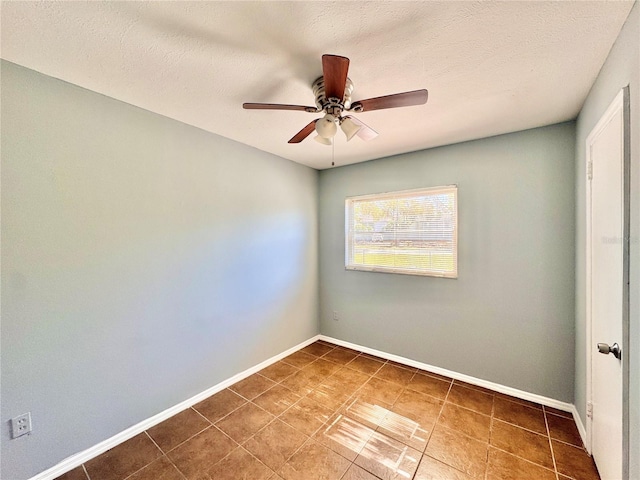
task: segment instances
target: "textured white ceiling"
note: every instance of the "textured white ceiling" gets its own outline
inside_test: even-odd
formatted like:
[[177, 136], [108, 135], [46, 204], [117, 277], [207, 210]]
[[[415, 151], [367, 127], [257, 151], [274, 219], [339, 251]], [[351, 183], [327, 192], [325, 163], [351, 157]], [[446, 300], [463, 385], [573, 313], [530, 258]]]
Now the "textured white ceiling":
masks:
[[1, 2], [1, 57], [7, 60], [309, 166], [320, 169], [331, 167], [332, 148], [314, 142], [311, 136], [297, 146], [286, 141], [318, 115], [293, 111], [251, 111], [240, 108], [243, 102], [291, 103], [314, 106], [311, 82], [321, 74], [321, 54], [328, 53], [346, 56], [351, 60], [349, 76], [354, 83], [354, 100], [424, 88], [430, 91], [427, 105], [360, 113], [356, 116], [381, 134], [367, 143], [355, 137], [349, 144], [338, 131], [335, 152], [336, 166], [550, 124], [575, 118], [634, 1], [495, 2], [491, 1], [399, 2], [331, 1], [295, 2]]

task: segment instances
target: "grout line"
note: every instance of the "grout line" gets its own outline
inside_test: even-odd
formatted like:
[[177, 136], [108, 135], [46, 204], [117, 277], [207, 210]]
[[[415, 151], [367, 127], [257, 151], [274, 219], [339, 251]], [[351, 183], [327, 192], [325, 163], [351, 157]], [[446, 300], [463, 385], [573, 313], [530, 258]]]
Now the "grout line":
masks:
[[526, 462], [554, 473], [555, 475], [555, 469], [549, 467], [545, 467], [545, 466], [541, 464], [520, 456], [508, 451], [498, 447], [492, 445], [492, 447], [496, 450], [500, 451], [518, 459]]
[[[207, 419], [211, 424], [213, 426], [230, 415], [238, 410], [247, 404], [250, 401], [246, 401], [243, 404], [230, 411], [230, 412], [216, 420], [215, 422], [211, 422], [211, 421]], [[246, 400], [246, 399], [235, 392], [231, 391], [236, 395], [237, 395], [243, 399]], [[193, 409], [197, 411], [194, 405]]]
[[91, 480], [90, 475], [89, 475], [87, 470], [86, 469], [84, 462], [81, 466], [85, 474], [87, 479], [90, 480]]
[[[564, 444], [571, 447], [576, 448], [588, 454], [584, 445], [576, 445], [572, 443], [553, 437], [549, 437], [554, 441]], [[593, 455], [589, 455], [590, 457]]]
[[545, 436], [549, 437], [549, 435], [538, 431], [532, 430], [517, 424], [504, 420], [500, 418], [496, 418], [495, 420], [509, 425], [515, 427], [519, 428], [528, 432], [536, 434], [541, 436]]
[[143, 431], [146, 435], [158, 449], [164, 456], [165, 453], [164, 451], [149, 434], [147, 430]]
[[[488, 470], [489, 452], [491, 447], [493, 446], [491, 441], [493, 437], [494, 422], [499, 419], [495, 419], [495, 412], [496, 408], [495, 401], [495, 395], [493, 395], [492, 398], [490, 417], [490, 426], [488, 446], [487, 451], [487, 455], [485, 473], [485, 480], [489, 479], [488, 478]], [[486, 393], [487, 392], [481, 392]]]
[[177, 466], [171, 459], [168, 455], [165, 455], [166, 458], [169, 462], [178, 472], [181, 477], [185, 480], [187, 480], [187, 478], [186, 476]]
[[213, 426], [213, 424], [211, 424], [206, 427], [192, 435], [172, 448], [166, 452], [163, 451], [163, 454], [167, 454], [172, 451], [181, 446], [206, 430], [207, 430]]
[[[213, 424], [210, 420], [197, 410], [193, 407], [188, 407], [205, 420], [211, 425], [213, 425]], [[203, 428], [202, 432], [204, 430]]]
[[555, 455], [551, 439], [550, 431], [547, 417], [547, 413], [545, 408], [543, 405], [543, 412], [549, 445], [551, 453], [554, 470], [556, 477], [557, 480], [559, 480], [559, 475], [555, 458]]
[[135, 471], [126, 476], [123, 480], [126, 480], [144, 469], [150, 465], [155, 461], [163, 456], [165, 456], [163, 451], [149, 435], [146, 430], [143, 433], [146, 435], [161, 453], [162, 455], [153, 459], [151, 461]]
[[[277, 474], [274, 470], [263, 462], [256, 456], [246, 448], [242, 445], [238, 446], [246, 452], [253, 458], [255, 459], [263, 465], [271, 472], [273, 472], [274, 475]], [[272, 475], [268, 478], [270, 479], [274, 476]], [[218, 461], [216, 464], [219, 463]]]
[[446, 403], [448, 397], [453, 385], [453, 381], [451, 381], [449, 388], [443, 400], [442, 401], [442, 405], [439, 412], [433, 427], [430, 433], [426, 443], [424, 452], [426, 453], [426, 451], [428, 447], [436, 427], [437, 426], [440, 419]]

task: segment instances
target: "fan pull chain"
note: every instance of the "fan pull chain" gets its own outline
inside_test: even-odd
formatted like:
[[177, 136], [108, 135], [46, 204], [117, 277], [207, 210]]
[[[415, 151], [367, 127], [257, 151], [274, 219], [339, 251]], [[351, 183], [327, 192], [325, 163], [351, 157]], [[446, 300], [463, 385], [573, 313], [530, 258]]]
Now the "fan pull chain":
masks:
[[332, 166], [335, 166], [335, 137], [332, 142]]

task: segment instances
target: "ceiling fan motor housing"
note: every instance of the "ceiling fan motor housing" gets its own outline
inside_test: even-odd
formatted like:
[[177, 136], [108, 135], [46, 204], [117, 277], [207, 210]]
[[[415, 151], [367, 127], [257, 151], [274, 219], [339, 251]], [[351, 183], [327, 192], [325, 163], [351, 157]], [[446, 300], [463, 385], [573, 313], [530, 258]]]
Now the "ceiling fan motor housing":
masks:
[[315, 98], [316, 105], [320, 111], [324, 111], [339, 118], [344, 110], [350, 109], [351, 105], [351, 95], [353, 91], [353, 82], [347, 77], [344, 93], [345, 91], [343, 99], [331, 98], [327, 98], [325, 92], [324, 77], [321, 76], [313, 82], [312, 87]]

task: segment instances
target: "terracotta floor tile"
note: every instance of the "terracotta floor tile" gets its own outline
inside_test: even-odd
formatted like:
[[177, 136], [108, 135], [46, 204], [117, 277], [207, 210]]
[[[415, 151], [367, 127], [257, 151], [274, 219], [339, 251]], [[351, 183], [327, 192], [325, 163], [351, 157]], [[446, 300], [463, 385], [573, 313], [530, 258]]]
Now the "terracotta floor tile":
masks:
[[321, 427], [327, 422], [333, 413], [332, 410], [317, 402], [305, 396], [279, 417], [283, 421], [306, 435], [311, 436]]
[[281, 468], [291, 455], [307, 440], [307, 436], [299, 432], [292, 427], [279, 420], [275, 420], [251, 438], [245, 443], [244, 447], [267, 466], [275, 471]]
[[149, 435], [164, 452], [167, 452], [189, 438], [211, 425], [212, 424], [194, 410], [190, 408], [179, 413], [157, 425], [151, 428], [147, 432]]
[[491, 417], [459, 406], [451, 403], [445, 403], [438, 420], [437, 424], [460, 432], [484, 442], [488, 442], [490, 433]]
[[592, 458], [588, 455], [586, 451], [581, 448], [576, 447], [553, 440], [551, 441], [558, 472], [567, 476], [581, 480], [599, 480], [600, 478]]
[[353, 461], [362, 450], [369, 439], [374, 432], [374, 430], [352, 419], [341, 414], [336, 414], [324, 425], [319, 429], [313, 437], [314, 440], [351, 461]]
[[341, 388], [340, 382], [330, 377], [312, 390], [307, 396], [309, 398], [321, 404], [335, 412], [348, 400], [356, 389], [354, 386], [352, 389]]
[[410, 382], [415, 372], [415, 369], [408, 369], [404, 368], [388, 363], [376, 372], [375, 377], [405, 386]]
[[528, 480], [532, 479], [539, 480], [555, 480], [556, 476], [553, 470], [547, 469], [497, 449], [490, 447], [489, 452], [489, 457], [487, 469], [487, 480]]
[[84, 470], [82, 466], [80, 466], [56, 478], [56, 480], [88, 480]]
[[474, 439], [463, 434], [437, 425], [432, 434], [426, 449], [425, 454], [450, 466], [465, 473], [474, 478], [482, 478], [485, 473], [487, 458], [488, 444]]
[[257, 373], [256, 373], [240, 381], [229, 387], [229, 389], [249, 400], [253, 399], [275, 385], [275, 382]]
[[577, 427], [573, 418], [569, 418], [558, 416], [551, 414], [546, 414], [550, 437], [573, 445], [582, 448], [583, 444]]
[[354, 369], [366, 374], [371, 375], [375, 374], [384, 364], [384, 362], [376, 360], [361, 354], [350, 362], [345, 365], [348, 367]]
[[298, 401], [302, 397], [283, 386], [278, 384], [251, 401], [273, 415], [277, 416], [279, 415]]
[[483, 387], [465, 382], [460, 380], [454, 380], [454, 385], [462, 386], [463, 387], [473, 389], [487, 394], [494, 395], [497, 393], [493, 391], [484, 387]]
[[544, 411], [548, 414], [552, 414], [563, 417], [573, 419], [573, 414], [570, 412], [568, 412], [551, 407], [543, 406]]
[[407, 389], [399, 396], [392, 409], [401, 409], [413, 413], [416, 417], [421, 419], [424, 423], [428, 423], [431, 419], [435, 420], [440, 412], [443, 402], [433, 397]]
[[323, 358], [319, 358], [319, 359], [304, 367], [304, 370], [311, 371], [315, 374], [320, 376], [324, 378], [331, 375], [341, 367], [335, 363], [328, 361]]
[[419, 369], [418, 368], [416, 373], [419, 373], [423, 375], [427, 375], [447, 382], [451, 384], [454, 380], [450, 377], [436, 373], [430, 371]]
[[246, 400], [232, 391], [226, 389], [211, 396], [203, 401], [196, 404], [193, 408], [209, 420], [214, 423], [234, 410], [246, 403]]
[[305, 347], [300, 350], [301, 352], [319, 357], [333, 350], [336, 347], [317, 341]]
[[149, 437], [146, 433], [141, 433], [128, 440], [97, 457], [85, 463], [85, 467], [90, 478], [105, 480], [121, 480], [145, 466], [149, 464], [162, 455], [162, 453]]
[[435, 420], [426, 424], [408, 417], [405, 413], [397, 410], [387, 412], [377, 429], [378, 432], [388, 436], [409, 446], [417, 450], [421, 453], [424, 452], [435, 423]]
[[[322, 341], [318, 341], [199, 403], [62, 476], [56, 480], [195, 480], [384, 480], [394, 478], [406, 480], [468, 480], [473, 477], [488, 480], [563, 480], [599, 480], [594, 463], [584, 450], [571, 413], [540, 405]], [[553, 450], [558, 471], [554, 471]], [[552, 439], [550, 449], [547, 425]]]
[[368, 357], [382, 362], [386, 364], [387, 360], [378, 356], [364, 352], [360, 352], [360, 355]]
[[451, 381], [446, 381], [427, 375], [417, 372], [407, 385], [407, 388], [421, 393], [430, 395], [443, 400], [446, 397], [451, 385]]
[[300, 351], [298, 351], [282, 359], [282, 361], [298, 368], [302, 368], [315, 360], [318, 357], [308, 354], [304, 353]]
[[243, 443], [249, 438], [274, 419], [274, 416], [262, 409], [252, 403], [247, 403], [232, 413], [215, 424], [217, 427], [239, 444]]
[[497, 392], [496, 391], [495, 396], [500, 398], [504, 400], [507, 400], [512, 402], [517, 403], [541, 410], [543, 409], [542, 405], [537, 403], [522, 399], [501, 393]]
[[323, 356], [323, 358], [339, 364], [344, 365], [350, 362], [358, 356], [359, 352], [352, 350], [339, 347], [330, 352]]
[[303, 369], [293, 374], [281, 382], [281, 385], [302, 396], [303, 396], [311, 392], [318, 384], [322, 382], [323, 377], [310, 370]]
[[345, 407], [354, 402], [359, 401], [378, 406], [390, 410], [393, 405], [384, 401], [379, 398], [379, 395], [375, 396], [371, 395], [371, 390], [360, 389], [353, 395], [349, 399], [344, 405]]
[[346, 416], [374, 430], [376, 430], [382, 423], [389, 410], [388, 406], [382, 405], [376, 400], [370, 400], [365, 398], [353, 397], [340, 412]]
[[547, 433], [546, 425], [543, 411], [540, 409], [532, 408], [521, 403], [517, 403], [507, 400], [502, 397], [496, 396], [494, 403], [494, 417], [496, 418], [539, 433], [543, 434]]
[[378, 399], [388, 404], [393, 404], [397, 399], [403, 390], [402, 386], [395, 383], [389, 382], [372, 376], [366, 384], [362, 386], [358, 393], [359, 394], [366, 395], [372, 398]]
[[166, 456], [162, 456], [141, 470], [129, 477], [127, 477], [127, 480], [184, 480], [183, 476], [174, 465], [170, 462]]
[[415, 373], [419, 371], [417, 368], [398, 362], [391, 360], [387, 360], [387, 364], [392, 366], [396, 366], [404, 369], [409, 370]]
[[231, 452], [238, 445], [214, 426], [212, 426], [171, 451], [167, 455], [173, 463], [189, 480], [206, 478], [207, 472], [219, 461]]
[[466, 474], [428, 456], [424, 455], [413, 480], [470, 480], [471, 478]]
[[287, 377], [299, 370], [298, 368], [283, 361], [279, 361], [271, 365], [258, 372], [263, 376], [268, 378], [273, 381], [278, 382], [282, 381]]
[[271, 477], [275, 473], [242, 447], [236, 447], [232, 452], [219, 462], [209, 469], [207, 473], [212, 480], [265, 480]]
[[418, 467], [419, 462], [421, 458], [421, 453], [414, 449], [400, 442], [378, 432], [376, 432], [371, 437], [362, 450], [356, 459], [354, 463], [367, 471], [384, 480], [391, 480], [412, 478]]
[[379, 480], [378, 478], [360, 467], [354, 464], [352, 464], [349, 468], [346, 473], [341, 480]]
[[285, 480], [319, 480], [340, 479], [349, 467], [350, 462], [336, 453], [314, 441], [308, 440], [289, 460], [278, 473]]
[[492, 427], [490, 442], [492, 446], [550, 469], [554, 468], [549, 441], [548, 437], [494, 419]]
[[462, 406], [486, 415], [491, 415], [493, 410], [494, 396], [479, 390], [467, 387], [454, 383], [450, 390], [446, 400], [449, 402]]
[[363, 373], [359, 371], [345, 367], [336, 371], [331, 378], [335, 381], [338, 381], [346, 387], [344, 388], [349, 388], [353, 387], [358, 388], [365, 384], [371, 377], [370, 375]]

